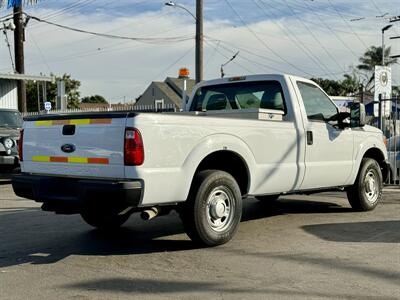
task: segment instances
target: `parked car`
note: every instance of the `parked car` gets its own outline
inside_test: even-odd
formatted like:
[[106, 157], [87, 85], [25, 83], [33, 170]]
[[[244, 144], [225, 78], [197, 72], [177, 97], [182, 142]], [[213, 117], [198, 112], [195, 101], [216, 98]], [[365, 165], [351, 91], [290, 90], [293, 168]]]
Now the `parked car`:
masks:
[[23, 120], [19, 111], [11, 109], [0, 109], [0, 168], [5, 169], [12, 170], [19, 167], [18, 148], [18, 143], [20, 134], [20, 130], [23, 125]]
[[[354, 104], [349, 112], [339, 112], [338, 108], [320, 87], [310, 80], [290, 75], [256, 75], [220, 79], [202, 82], [195, 87], [183, 113], [146, 113], [124, 112], [37, 116], [26, 119], [21, 142], [22, 174], [13, 178], [13, 187], [16, 194], [43, 203], [42, 210], [60, 213], [79, 213], [87, 223], [95, 227], [109, 230], [121, 226], [133, 212], [141, 212], [143, 219], [150, 219], [176, 209], [179, 213], [189, 237], [197, 243], [208, 246], [224, 244], [234, 236], [241, 219], [243, 198], [254, 196], [262, 201], [269, 201], [285, 194], [314, 192], [346, 189], [350, 205], [357, 211], [367, 211], [376, 208], [382, 194], [382, 180], [386, 179], [388, 171], [387, 153], [381, 130], [365, 125], [365, 109], [363, 104]], [[352, 122], [343, 122], [350, 117]]]

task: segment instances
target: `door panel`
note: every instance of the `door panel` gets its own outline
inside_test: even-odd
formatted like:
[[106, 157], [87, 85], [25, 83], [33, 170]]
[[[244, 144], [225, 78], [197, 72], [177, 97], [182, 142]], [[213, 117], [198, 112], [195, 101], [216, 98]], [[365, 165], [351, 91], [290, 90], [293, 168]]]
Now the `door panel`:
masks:
[[306, 172], [301, 187], [302, 190], [307, 189], [313, 189], [345, 185], [352, 171], [353, 165], [353, 159], [354, 137], [351, 129], [340, 129], [334, 126], [334, 121], [330, 121], [337, 115], [338, 109], [325, 92], [311, 81], [296, 81], [295, 89], [300, 101], [301, 111], [305, 125], [304, 129], [307, 137], [305, 160]]
[[353, 135], [350, 129], [341, 130], [336, 128], [331, 125], [324, 122], [309, 122], [307, 130], [313, 133], [313, 144], [306, 143], [306, 174], [302, 184], [302, 189], [308, 189], [335, 186], [340, 186], [345, 184], [353, 168]]

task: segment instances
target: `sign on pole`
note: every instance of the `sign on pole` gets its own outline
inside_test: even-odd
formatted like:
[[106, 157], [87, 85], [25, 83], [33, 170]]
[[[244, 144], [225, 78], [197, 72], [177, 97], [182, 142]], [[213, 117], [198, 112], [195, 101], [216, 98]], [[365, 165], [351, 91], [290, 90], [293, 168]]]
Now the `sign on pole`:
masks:
[[52, 109], [52, 105], [51, 102], [44, 102], [44, 107], [47, 112], [47, 113]]
[[[378, 116], [379, 112], [379, 103], [377, 103], [379, 100], [379, 96], [380, 94], [382, 99], [387, 99], [391, 98], [392, 86], [391, 71], [391, 67], [379, 66], [375, 66], [375, 86], [374, 101], [376, 102], [374, 105], [374, 116]], [[390, 116], [392, 104], [391, 101], [384, 101], [382, 104], [382, 116]]]

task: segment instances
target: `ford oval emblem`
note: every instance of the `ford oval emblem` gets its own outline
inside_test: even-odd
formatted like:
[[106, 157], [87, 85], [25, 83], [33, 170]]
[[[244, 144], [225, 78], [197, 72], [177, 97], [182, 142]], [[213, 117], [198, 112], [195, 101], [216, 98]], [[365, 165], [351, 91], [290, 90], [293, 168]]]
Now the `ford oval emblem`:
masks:
[[61, 146], [61, 150], [66, 153], [71, 153], [75, 151], [76, 149], [74, 145], [70, 144], [65, 144]]

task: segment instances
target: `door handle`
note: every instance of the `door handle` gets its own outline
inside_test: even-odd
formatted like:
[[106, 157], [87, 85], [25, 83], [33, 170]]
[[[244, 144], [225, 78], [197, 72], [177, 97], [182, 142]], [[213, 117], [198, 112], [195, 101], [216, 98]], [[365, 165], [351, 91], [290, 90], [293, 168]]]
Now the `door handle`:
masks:
[[311, 131], [307, 131], [307, 145], [313, 145], [313, 132]]

